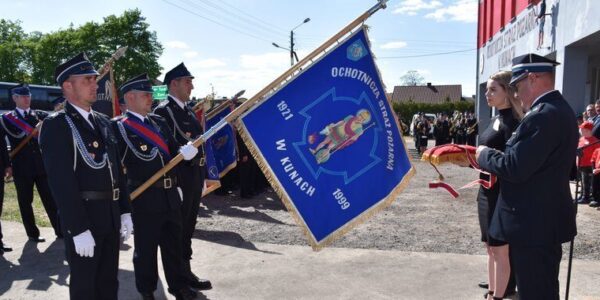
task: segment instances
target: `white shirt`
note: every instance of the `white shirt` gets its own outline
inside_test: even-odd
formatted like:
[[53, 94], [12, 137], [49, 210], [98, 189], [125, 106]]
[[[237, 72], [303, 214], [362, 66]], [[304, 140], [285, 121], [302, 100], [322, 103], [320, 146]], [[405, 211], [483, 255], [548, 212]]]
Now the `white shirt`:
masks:
[[95, 129], [94, 125], [90, 122], [88, 118], [92, 111], [91, 107], [89, 112], [79, 107], [78, 106], [71, 103], [70, 103], [82, 116], [91, 127]]
[[25, 118], [29, 113], [31, 111], [30, 109], [24, 110], [20, 108], [16, 107], [18, 108], [16, 108], [17, 110], [21, 115], [21, 116]]
[[134, 112], [130, 110], [127, 110], [128, 113], [130, 113], [141, 120], [141, 121], [145, 121], [146, 119], [146, 117], [141, 115], [141, 114]]
[[167, 95], [171, 97], [172, 97], [180, 108], [184, 110], [185, 104], [184, 102], [180, 100], [176, 97], [170, 94]]

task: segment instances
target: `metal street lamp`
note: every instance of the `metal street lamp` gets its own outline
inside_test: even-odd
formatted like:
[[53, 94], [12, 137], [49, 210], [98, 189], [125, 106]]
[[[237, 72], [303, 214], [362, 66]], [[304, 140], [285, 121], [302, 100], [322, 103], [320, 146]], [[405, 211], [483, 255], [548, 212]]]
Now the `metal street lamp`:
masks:
[[279, 48], [284, 49], [290, 51], [290, 58], [291, 66], [295, 65], [294, 64], [294, 58], [295, 58], [297, 63], [299, 61], [298, 57], [294, 49], [295, 44], [294, 41], [294, 30], [311, 20], [310, 18], [307, 18], [303, 20], [303, 22], [296, 26], [292, 29], [290, 31], [290, 47], [289, 49], [278, 45], [279, 44], [273, 43], [272, 44], [273, 46]]

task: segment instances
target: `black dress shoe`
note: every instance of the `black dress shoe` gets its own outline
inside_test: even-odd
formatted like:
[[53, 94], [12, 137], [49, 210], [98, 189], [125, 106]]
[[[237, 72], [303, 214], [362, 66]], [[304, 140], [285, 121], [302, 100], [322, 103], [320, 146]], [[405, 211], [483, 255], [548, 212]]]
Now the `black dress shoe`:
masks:
[[480, 288], [487, 289], [489, 288], [489, 284], [486, 282], [479, 282], [478, 285]]
[[149, 293], [140, 293], [140, 294], [142, 298], [142, 300], [155, 300], [154, 294], [151, 292], [147, 292]]
[[196, 299], [198, 294], [194, 291], [188, 288], [184, 288], [174, 292], [170, 289], [168, 289], [169, 293], [170, 293], [175, 296], [177, 300], [187, 300]]
[[29, 237], [29, 241], [37, 243], [40, 243], [45, 242], [45, 239], [41, 237]]
[[194, 276], [189, 279], [188, 283], [190, 287], [195, 289], [202, 290], [208, 290], [212, 288], [211, 282], [208, 280], [204, 279], [200, 279]]

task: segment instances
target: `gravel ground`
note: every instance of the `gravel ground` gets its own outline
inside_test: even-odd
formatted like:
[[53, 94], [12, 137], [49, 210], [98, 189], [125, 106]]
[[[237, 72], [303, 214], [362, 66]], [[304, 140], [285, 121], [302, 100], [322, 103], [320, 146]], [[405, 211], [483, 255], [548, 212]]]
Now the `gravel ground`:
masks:
[[[441, 189], [429, 189], [426, 183], [437, 178], [436, 173], [430, 165], [419, 161], [414, 161], [416, 172], [409, 185], [393, 204], [333, 243], [331, 247], [431, 252], [484, 255], [485, 251], [480, 240], [480, 233], [478, 224], [476, 199], [477, 188], [462, 190], [460, 198], [454, 199]], [[228, 196], [209, 195], [203, 201], [203, 209], [197, 226], [196, 237], [203, 239], [225, 244], [249, 242], [260, 242], [287, 245], [309, 245], [307, 240], [275, 193], [270, 190], [251, 199], [242, 199], [237, 196], [240, 192], [234, 191]], [[581, 259], [600, 260], [600, 243], [598, 233], [600, 226], [600, 211], [586, 206], [580, 206], [577, 220], [579, 232], [575, 240], [574, 257]], [[473, 170], [444, 165], [439, 169], [446, 177], [446, 182], [458, 187], [478, 176]], [[565, 257], [568, 253], [568, 243], [563, 246]]]

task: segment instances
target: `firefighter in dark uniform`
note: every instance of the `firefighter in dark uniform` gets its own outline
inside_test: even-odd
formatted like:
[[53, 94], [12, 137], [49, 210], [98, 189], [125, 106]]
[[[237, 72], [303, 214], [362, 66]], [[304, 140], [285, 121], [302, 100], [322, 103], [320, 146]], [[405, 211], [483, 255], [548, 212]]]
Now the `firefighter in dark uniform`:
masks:
[[[0, 171], [2, 175], [0, 179], [0, 217], [2, 214], [3, 203], [4, 197], [4, 178], [11, 172], [9, 158], [6, 143], [4, 138], [0, 138]], [[7, 245], [3, 243], [2, 239], [3, 239], [1, 223], [0, 224], [0, 256], [5, 252], [11, 252], [12, 248], [8, 247]]]
[[[44, 238], [40, 237], [40, 231], [36, 225], [32, 205], [34, 198], [34, 183], [37, 189], [44, 207], [57, 237], [62, 237], [57, 215], [56, 205], [50, 191], [37, 139], [37, 132], [34, 137], [29, 140], [12, 158], [12, 174], [16, 189], [19, 207], [24, 227], [29, 240], [35, 242], [45, 242]], [[0, 138], [8, 137], [11, 149], [16, 149], [34, 130], [37, 125], [48, 116], [46, 112], [30, 109], [31, 101], [31, 94], [27, 85], [20, 85], [11, 89], [13, 101], [17, 104], [15, 110], [3, 114], [0, 120]]]
[[[186, 105], [190, 98], [193, 87], [192, 81], [193, 77], [182, 62], [164, 75], [164, 84], [168, 86], [168, 99], [157, 106], [154, 113], [164, 118], [170, 129], [170, 133], [181, 147], [189, 142], [194, 140], [203, 134], [202, 126], [193, 111]], [[205, 163], [204, 152], [200, 148], [198, 154], [190, 161], [182, 162], [179, 166], [180, 178], [179, 185], [183, 191], [182, 214], [182, 249], [184, 272], [188, 278], [190, 287], [197, 289], [208, 289], [212, 287], [210, 281], [198, 278], [191, 270], [190, 261], [192, 257], [192, 237], [196, 224], [205, 175]]]
[[[135, 249], [133, 258], [136, 282], [136, 286], [143, 299], [154, 299], [153, 293], [156, 289], [158, 280], [157, 259], [157, 248], [160, 246], [164, 269], [169, 291], [179, 299], [192, 299], [198, 295], [189, 288], [187, 280], [182, 274], [181, 233], [181, 199], [177, 189], [177, 170], [173, 169], [137, 197], [132, 204], [132, 216], [135, 234], [134, 239]], [[163, 167], [180, 151], [186, 160], [194, 158], [198, 151], [193, 145], [189, 144], [180, 147], [169, 133], [170, 129], [162, 117], [150, 113], [152, 104], [152, 84], [145, 73], [129, 80], [121, 86], [120, 90], [127, 105], [128, 110], [114, 120], [113, 125], [118, 137], [121, 159], [126, 171], [129, 191], [133, 191]]]
[[65, 109], [54, 113], [45, 119], [40, 131], [40, 144], [44, 164], [48, 173], [54, 175], [48, 177], [50, 188], [57, 203], [65, 245], [66, 256], [70, 269], [70, 282], [69, 286], [71, 299], [118, 299], [118, 268], [120, 235], [127, 240], [133, 229], [125, 177], [119, 159], [117, 139], [108, 117], [91, 110], [91, 106], [96, 100], [96, 78], [98, 74], [83, 52], [75, 57], [58, 66], [55, 71], [56, 81], [61, 87], [66, 100]]
[[481, 145], [476, 151], [477, 159], [482, 169], [498, 176], [500, 180], [500, 192], [496, 209], [489, 225], [489, 233], [492, 237], [509, 243], [512, 265], [515, 272], [520, 299], [559, 299], [559, 286], [558, 277], [562, 251], [561, 244], [572, 240], [576, 234], [575, 209], [569, 186], [569, 172], [575, 158], [578, 141], [578, 131], [575, 114], [560, 92], [554, 90], [554, 66], [559, 63], [533, 53], [513, 58], [512, 76], [510, 84], [516, 87], [518, 96], [527, 112], [511, 138], [507, 141], [505, 151], [501, 152]]

